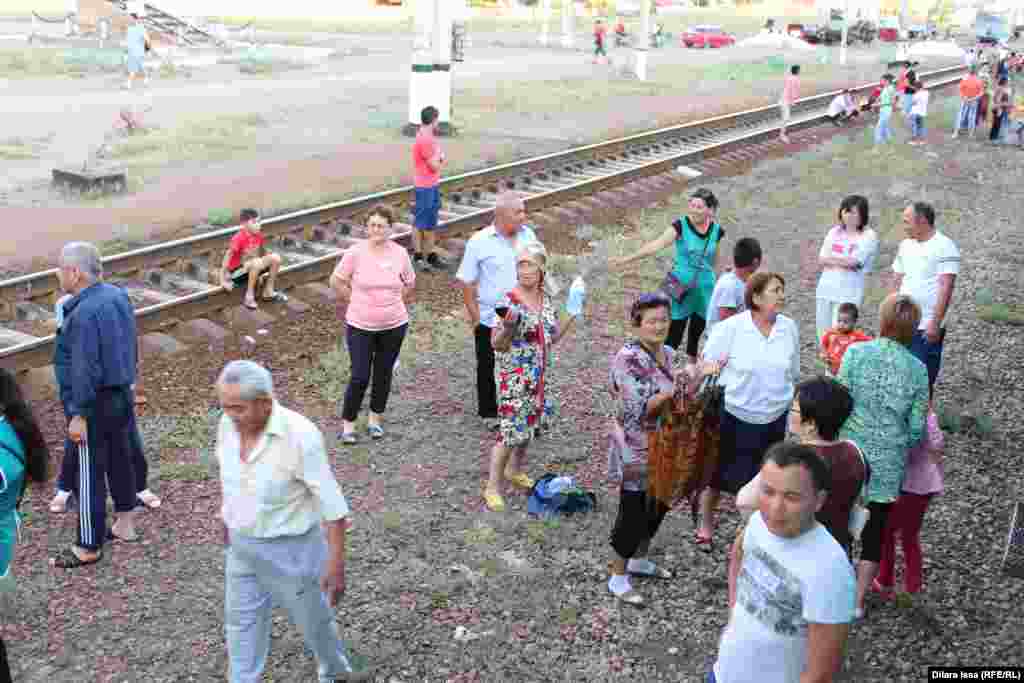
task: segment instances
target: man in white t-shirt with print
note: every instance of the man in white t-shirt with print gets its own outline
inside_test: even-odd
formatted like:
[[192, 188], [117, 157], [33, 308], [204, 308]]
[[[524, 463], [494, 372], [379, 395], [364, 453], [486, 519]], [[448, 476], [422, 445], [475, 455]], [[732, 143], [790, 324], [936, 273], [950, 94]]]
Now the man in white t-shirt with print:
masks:
[[746, 282], [761, 265], [762, 251], [759, 242], [754, 238], [747, 237], [739, 240], [734, 247], [733, 269], [724, 273], [718, 278], [711, 296], [705, 318], [706, 322], [706, 332], [710, 333], [715, 324], [746, 310], [745, 299]]
[[935, 210], [929, 203], [917, 202], [904, 209], [903, 216], [907, 238], [901, 242], [892, 268], [896, 276], [893, 291], [909, 296], [920, 306], [922, 313], [919, 329], [915, 332], [910, 351], [927, 366], [931, 394], [939, 372], [946, 329], [944, 325], [960, 267], [960, 251], [953, 241], [935, 228]]
[[729, 572], [736, 577], [735, 586], [730, 586], [730, 619], [721, 638], [717, 661], [705, 680], [709, 683], [795, 683], [799, 681], [830, 682], [840, 669], [855, 608], [856, 585], [853, 570], [844, 550], [814, 517], [827, 498], [831, 478], [827, 464], [819, 458], [814, 448], [792, 442], [780, 442], [769, 448], [760, 472], [759, 507], [734, 545], [732, 561], [739, 570]]

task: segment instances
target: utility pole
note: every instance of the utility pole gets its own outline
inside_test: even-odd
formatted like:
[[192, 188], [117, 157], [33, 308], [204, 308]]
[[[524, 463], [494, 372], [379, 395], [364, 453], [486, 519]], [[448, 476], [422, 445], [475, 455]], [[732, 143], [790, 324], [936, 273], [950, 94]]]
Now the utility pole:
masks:
[[641, 28], [634, 47], [634, 69], [636, 77], [641, 81], [647, 80], [647, 65], [648, 49], [650, 41], [650, 0], [640, 0], [641, 8]]
[[415, 0], [414, 38], [412, 72], [410, 78], [408, 122], [403, 128], [405, 135], [415, 135], [421, 122], [421, 111], [428, 106], [435, 106], [439, 112], [439, 133], [445, 136], [452, 132], [451, 115], [451, 83], [453, 4], [463, 0]]
[[574, 0], [562, 0], [562, 35], [561, 42], [563, 47], [568, 48], [572, 48], [574, 44], [575, 25], [574, 8]]
[[842, 30], [841, 35], [840, 58], [840, 65], [845, 67], [847, 64], [847, 53], [849, 21], [850, 7], [850, 0], [845, 0], [844, 2]]
[[541, 31], [539, 41], [540, 45], [547, 46], [549, 42], [549, 26], [551, 14], [551, 8], [552, 0], [542, 0], [541, 5]]

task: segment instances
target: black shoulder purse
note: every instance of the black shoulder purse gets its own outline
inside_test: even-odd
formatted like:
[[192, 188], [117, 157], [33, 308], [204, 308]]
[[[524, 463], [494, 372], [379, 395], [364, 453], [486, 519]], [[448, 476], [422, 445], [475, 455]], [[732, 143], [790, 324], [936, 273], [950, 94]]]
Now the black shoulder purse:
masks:
[[[661, 291], [677, 303], [681, 303], [690, 289], [694, 288], [699, 273], [695, 272], [688, 282], [683, 282], [671, 269], [666, 275], [660, 287]], [[709, 226], [709, 229], [704, 248], [701, 255], [702, 262], [709, 246], [712, 240], [712, 231], [714, 223]], [[683, 224], [681, 219], [677, 219], [672, 226], [677, 228], [678, 235], [682, 237]]]

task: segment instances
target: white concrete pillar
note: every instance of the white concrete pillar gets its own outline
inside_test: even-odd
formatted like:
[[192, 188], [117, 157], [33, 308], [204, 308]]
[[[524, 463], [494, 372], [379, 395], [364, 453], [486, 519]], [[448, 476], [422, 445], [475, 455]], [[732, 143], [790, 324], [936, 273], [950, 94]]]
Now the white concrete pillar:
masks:
[[539, 40], [540, 45], [547, 46], [549, 42], [549, 27], [551, 15], [551, 0], [542, 0], [540, 9], [541, 13], [541, 30]]
[[841, 35], [840, 58], [840, 65], [845, 67], [847, 64], [847, 47], [849, 22], [850, 4], [849, 0], [845, 0], [843, 12], [843, 22]]
[[634, 48], [634, 75], [641, 81], [647, 80], [647, 62], [651, 31], [650, 12], [650, 0], [640, 0], [641, 6], [641, 21], [640, 34], [635, 41]]
[[455, 6], [460, 0], [416, 0], [415, 7], [413, 60], [411, 68], [409, 96], [409, 114], [406, 132], [412, 133], [421, 124], [421, 111], [428, 106], [437, 107], [442, 131], [451, 127], [451, 102], [452, 28]]
[[573, 0], [563, 0], [562, 5], [562, 35], [561, 42], [563, 47], [572, 48], [574, 44], [575, 32], [575, 21], [574, 10], [575, 6]]

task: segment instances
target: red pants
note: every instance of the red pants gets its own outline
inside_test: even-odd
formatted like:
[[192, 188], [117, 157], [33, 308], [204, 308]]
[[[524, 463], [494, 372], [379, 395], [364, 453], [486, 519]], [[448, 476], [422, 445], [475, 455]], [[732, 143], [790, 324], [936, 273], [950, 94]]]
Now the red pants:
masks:
[[932, 496], [907, 493], [901, 493], [899, 497], [890, 510], [886, 527], [883, 533], [878, 583], [887, 588], [893, 587], [895, 580], [895, 556], [896, 536], [900, 535], [905, 562], [904, 585], [908, 593], [919, 593], [923, 585], [922, 564], [922, 555], [919, 536], [924, 516]]

